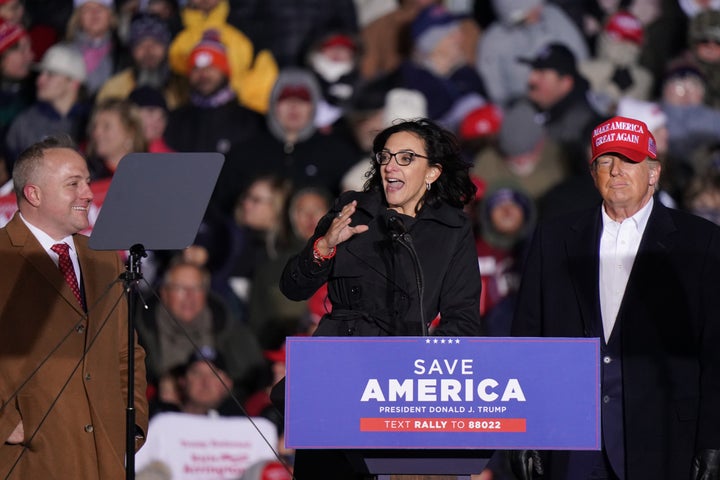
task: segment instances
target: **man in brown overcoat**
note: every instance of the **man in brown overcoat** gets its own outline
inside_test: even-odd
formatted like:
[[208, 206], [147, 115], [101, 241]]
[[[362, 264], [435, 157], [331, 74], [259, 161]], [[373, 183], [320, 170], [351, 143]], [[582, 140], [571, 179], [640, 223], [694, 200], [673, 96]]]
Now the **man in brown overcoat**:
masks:
[[[37, 479], [70, 478], [89, 480], [125, 479], [127, 380], [127, 306], [119, 276], [124, 270], [117, 253], [89, 250], [87, 237], [77, 233], [88, 228], [88, 212], [92, 197], [86, 160], [68, 145], [52, 137], [32, 146], [20, 155], [14, 166], [13, 175], [19, 210], [0, 234], [0, 420], [0, 479]], [[147, 406], [145, 391], [144, 351], [136, 342], [133, 353], [136, 367], [134, 384], [136, 416], [135, 439], [136, 449], [142, 445], [147, 427]]]

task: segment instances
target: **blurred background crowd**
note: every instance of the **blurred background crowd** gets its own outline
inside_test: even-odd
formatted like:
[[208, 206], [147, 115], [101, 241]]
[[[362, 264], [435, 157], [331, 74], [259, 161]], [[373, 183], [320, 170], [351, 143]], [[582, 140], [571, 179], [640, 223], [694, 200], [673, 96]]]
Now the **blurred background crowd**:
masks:
[[[341, 191], [364, 188], [374, 134], [398, 118], [429, 117], [457, 135], [479, 191], [468, 213], [475, 222], [478, 259], [483, 281], [481, 309], [487, 335], [508, 335], [525, 245], [536, 221], [599, 202], [587, 169], [591, 128], [615, 114], [644, 120], [655, 136], [663, 169], [659, 201], [720, 223], [720, 0], [0, 0], [0, 196], [0, 204], [14, 205], [10, 186], [13, 161], [25, 147], [49, 134], [68, 134], [88, 158], [98, 208], [120, 159], [132, 152], [220, 152], [227, 158], [194, 245], [180, 252], [153, 252], [145, 271], [148, 291], [157, 293], [137, 321], [140, 340], [148, 352], [149, 396], [156, 410], [267, 416], [282, 430], [282, 424], [269, 402], [268, 388], [284, 374], [284, 339], [289, 335], [308, 335], [328, 308], [323, 288], [309, 302], [290, 302], [278, 291], [278, 280], [287, 259], [311, 236], [316, 223]], [[232, 391], [208, 385], [219, 379], [196, 364], [195, 346], [204, 347]]]

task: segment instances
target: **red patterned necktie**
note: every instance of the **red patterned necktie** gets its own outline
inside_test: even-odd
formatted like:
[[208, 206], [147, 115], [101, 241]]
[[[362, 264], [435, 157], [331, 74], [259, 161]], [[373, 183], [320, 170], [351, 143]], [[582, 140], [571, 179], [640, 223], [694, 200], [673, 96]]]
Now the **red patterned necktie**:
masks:
[[65, 243], [52, 245], [51, 250], [59, 255], [59, 268], [64, 277], [66, 282], [70, 287], [79, 303], [82, 307], [83, 303], [78, 283], [73, 265], [69, 253], [69, 245]]

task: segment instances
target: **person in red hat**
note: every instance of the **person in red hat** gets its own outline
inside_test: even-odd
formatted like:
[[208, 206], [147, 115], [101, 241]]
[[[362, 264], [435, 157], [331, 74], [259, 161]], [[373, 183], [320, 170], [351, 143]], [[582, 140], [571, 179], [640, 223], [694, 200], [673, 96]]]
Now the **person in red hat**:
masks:
[[23, 2], [20, 0], [0, 0], [0, 18], [11, 24], [23, 26], [23, 18], [25, 14], [25, 10]]
[[491, 103], [487, 103], [469, 112], [464, 118], [460, 124], [459, 131], [459, 138], [463, 141], [470, 141], [489, 136], [493, 136], [499, 133], [503, 118], [503, 113], [499, 107]]
[[190, 92], [189, 102], [170, 112], [164, 139], [170, 149], [182, 152], [216, 152], [227, 154], [233, 144], [252, 138], [260, 129], [263, 120], [260, 114], [242, 105], [237, 93], [232, 84], [230, 51], [227, 44], [223, 42], [220, 30], [210, 29], [204, 32], [201, 38], [184, 58]]
[[[27, 29], [27, 34], [30, 40], [35, 60], [39, 61], [47, 50], [53, 45], [58, 42], [59, 37], [58, 28], [51, 26], [52, 22], [42, 10], [33, 9], [32, 16], [28, 14], [24, 0], [0, 0], [0, 19], [12, 25], [16, 25]], [[62, 12], [63, 8], [57, 8], [57, 4], [48, 3], [46, 8], [52, 9], [62, 18], [61, 22], [65, 22], [67, 19]], [[63, 7], [71, 9], [72, 5], [68, 5], [66, 1]]]
[[[33, 59], [33, 55], [30, 38], [22, 27], [0, 19], [0, 134], [4, 140], [10, 125], [17, 115], [31, 104], [34, 100], [34, 83], [30, 76]], [[0, 157], [0, 184], [4, 184], [10, 177], [13, 166], [13, 160]]]
[[598, 35], [597, 46], [597, 52], [594, 58], [581, 62], [578, 67], [583, 76], [589, 80], [593, 92], [602, 96], [608, 110], [613, 111], [620, 99], [626, 97], [641, 100], [649, 100], [653, 85], [653, 77], [649, 70], [640, 64], [640, 58], [644, 44], [644, 28], [639, 19], [627, 11], [618, 11], [609, 18], [605, 24], [603, 31]]
[[353, 34], [340, 31], [330, 31], [321, 36], [312, 43], [306, 56], [307, 67], [314, 73], [320, 87], [321, 95], [316, 123], [320, 127], [328, 127], [332, 125], [346, 113], [349, 102], [354, 93], [360, 79], [359, 68], [359, 63], [361, 56], [361, 49], [358, 41]]
[[21, 26], [0, 19], [0, 73], [3, 79], [14, 80], [21, 80], [27, 77], [30, 72], [33, 59], [30, 40], [25, 29]]
[[[709, 221], [678, 210], [667, 208], [654, 198], [662, 170], [654, 138], [645, 123], [629, 117], [612, 117], [592, 130], [590, 172], [603, 203], [588, 210], [577, 211], [541, 224], [536, 230], [524, 270], [512, 330], [515, 336], [595, 337], [599, 339], [602, 450], [596, 451], [554, 451], [541, 454], [545, 479], [613, 479], [696, 480], [716, 478], [720, 469], [720, 362], [720, 294], [720, 228]], [[526, 450], [509, 454], [519, 479], [533, 478], [532, 469], [524, 462], [539, 455]]]

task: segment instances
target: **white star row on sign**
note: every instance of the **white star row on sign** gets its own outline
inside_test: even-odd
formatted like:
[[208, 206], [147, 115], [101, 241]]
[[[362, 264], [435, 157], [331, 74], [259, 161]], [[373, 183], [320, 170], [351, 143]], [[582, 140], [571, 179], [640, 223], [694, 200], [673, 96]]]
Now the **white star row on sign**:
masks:
[[460, 339], [440, 338], [426, 338], [426, 344], [454, 344], [458, 344], [460, 343]]

